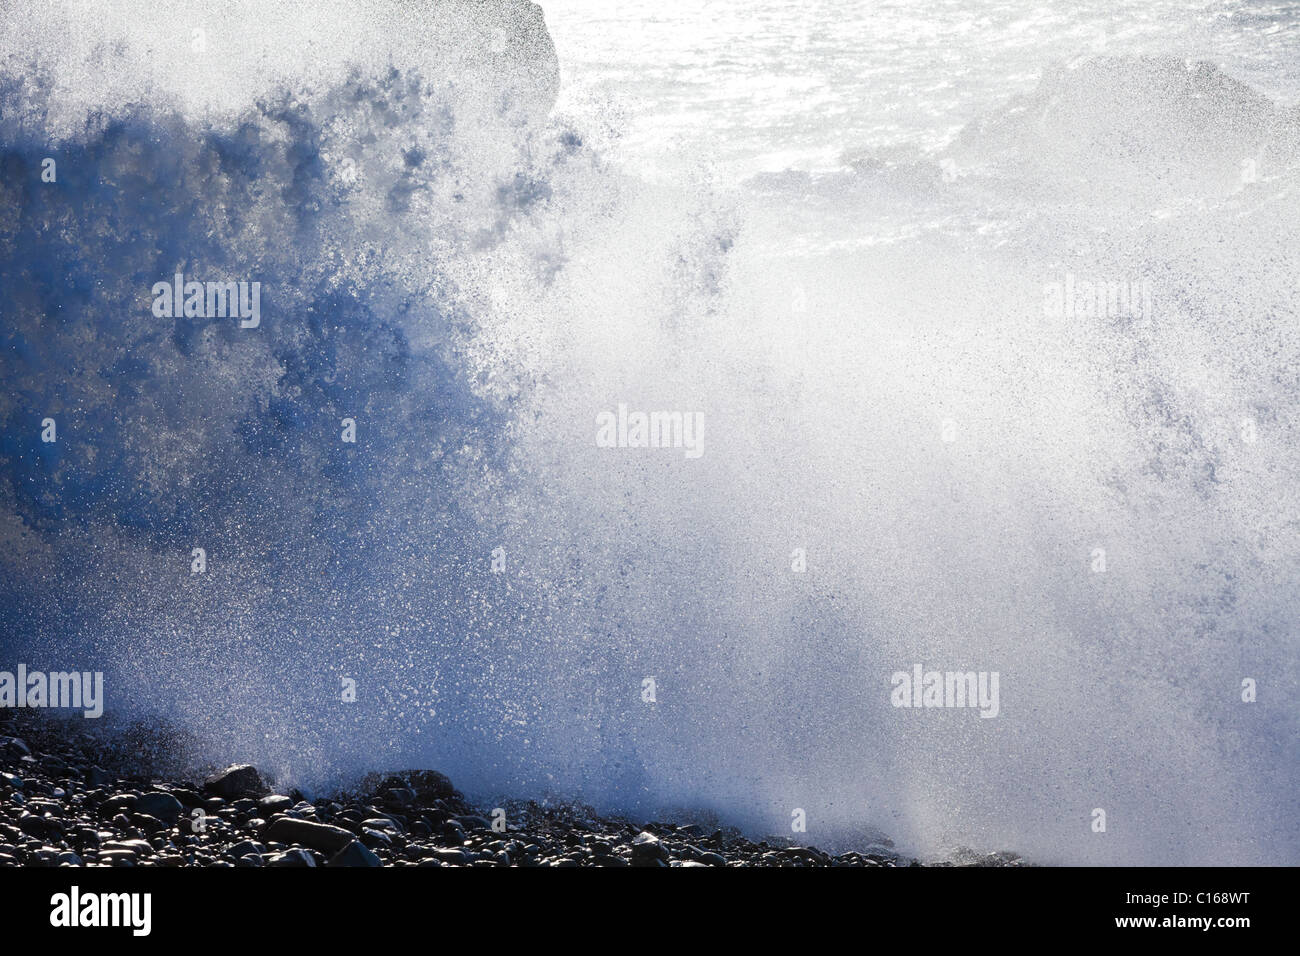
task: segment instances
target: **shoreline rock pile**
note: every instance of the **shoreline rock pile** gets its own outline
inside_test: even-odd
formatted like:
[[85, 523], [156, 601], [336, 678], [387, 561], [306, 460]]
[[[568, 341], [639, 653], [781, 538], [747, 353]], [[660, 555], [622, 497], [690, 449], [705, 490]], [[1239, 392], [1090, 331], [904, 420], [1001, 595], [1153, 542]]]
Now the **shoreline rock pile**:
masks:
[[[0, 722], [0, 866], [283, 867], [469, 866], [474, 867], [527, 866], [572, 867], [828, 866], [885, 867], [913, 864], [881, 846], [834, 855], [810, 846], [791, 846], [747, 839], [736, 830], [696, 824], [638, 823], [623, 818], [599, 816], [586, 807], [514, 801], [486, 813], [468, 803], [445, 775], [427, 770], [368, 775], [350, 792], [309, 801], [298, 791], [277, 792], [271, 781], [251, 765], [233, 765], [194, 783], [180, 773], [160, 777], [156, 766], [104, 768], [111, 750], [70, 726], [11, 716]], [[961, 860], [964, 865], [1018, 865], [1018, 856], [1003, 854]]]

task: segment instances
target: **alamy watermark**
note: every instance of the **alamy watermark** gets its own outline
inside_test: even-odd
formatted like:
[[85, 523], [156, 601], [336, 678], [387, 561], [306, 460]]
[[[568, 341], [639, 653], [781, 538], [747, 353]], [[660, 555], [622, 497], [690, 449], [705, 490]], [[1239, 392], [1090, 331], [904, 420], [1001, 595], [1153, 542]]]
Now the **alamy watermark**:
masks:
[[106, 928], [122, 927], [131, 929], [134, 936], [141, 937], [151, 935], [151, 893], [145, 892], [120, 893], [100, 892], [81, 892], [79, 886], [73, 885], [67, 893], [57, 893], [51, 896], [50, 926], [57, 928], [79, 928], [83, 927]]
[[86, 718], [99, 718], [103, 712], [103, 672], [54, 672], [28, 671], [25, 664], [19, 664], [16, 672], [0, 671], [0, 708], [52, 708], [81, 709]]
[[626, 403], [618, 403], [617, 412], [603, 411], [596, 416], [596, 446], [602, 448], [682, 448], [687, 459], [698, 459], [703, 453], [704, 412], [658, 411], [629, 411]]
[[1043, 287], [1045, 316], [1052, 318], [1124, 317], [1135, 318], [1150, 318], [1153, 314], [1152, 289], [1150, 281], [1146, 278], [1116, 280], [1082, 277], [1066, 272], [1063, 281], [1046, 283]]
[[152, 313], [157, 318], [217, 318], [240, 317], [240, 328], [257, 328], [260, 324], [260, 301], [261, 283], [257, 281], [185, 282], [183, 273], [175, 273], [174, 282], [159, 282], [154, 284], [151, 291], [153, 296]]
[[897, 671], [890, 677], [893, 688], [890, 697], [892, 705], [897, 708], [979, 708], [981, 718], [992, 718], [998, 716], [1000, 710], [999, 695], [999, 672], [926, 671], [921, 663], [915, 663], [911, 672]]

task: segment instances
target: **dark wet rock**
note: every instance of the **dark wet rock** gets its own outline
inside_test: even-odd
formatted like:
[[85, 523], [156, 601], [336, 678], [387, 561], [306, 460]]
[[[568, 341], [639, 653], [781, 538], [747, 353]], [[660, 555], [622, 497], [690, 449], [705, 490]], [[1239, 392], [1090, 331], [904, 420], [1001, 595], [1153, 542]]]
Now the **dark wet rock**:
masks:
[[143, 832], [149, 834], [155, 834], [167, 828], [165, 824], [156, 818], [146, 814], [136, 813], [131, 816], [131, 821], [134, 826]]
[[353, 834], [347, 830], [332, 825], [303, 820], [285, 816], [280, 816], [270, 820], [262, 829], [261, 834], [262, 840], [287, 844], [298, 844], [327, 853], [335, 854], [354, 839]]
[[375, 867], [382, 866], [382, 861], [369, 849], [358, 841], [354, 840], [337, 852], [327, 863], [327, 867]]
[[124, 850], [108, 850], [106, 851], [101, 851], [98, 855], [99, 862], [111, 865], [117, 865], [134, 866], [136, 862], [136, 854], [130, 851]]
[[134, 810], [140, 814], [146, 814], [171, 825], [182, 814], [184, 807], [176, 797], [169, 793], [161, 791], [154, 791], [142, 794], [136, 801]]
[[257, 804], [258, 810], [263, 816], [268, 818], [276, 813], [283, 813], [293, 808], [294, 802], [290, 797], [282, 795], [270, 795], [261, 799]]
[[92, 766], [85, 771], [83, 778], [87, 785], [93, 787], [101, 787], [110, 785], [116, 782], [118, 778], [116, 775], [98, 766]]
[[718, 866], [725, 866], [726, 862], [726, 858], [720, 853], [704, 850], [693, 845], [689, 845], [685, 848], [690, 860], [701, 863], [705, 865]]
[[127, 793], [121, 793], [113, 796], [104, 801], [99, 808], [101, 816], [110, 818], [122, 813], [134, 810], [138, 799], [135, 794]]
[[431, 770], [411, 770], [385, 775], [371, 775], [362, 780], [362, 787], [371, 793], [383, 792], [398, 789], [405, 789], [414, 793], [419, 800], [426, 801], [445, 799], [460, 799], [461, 796], [448, 777], [441, 773]]
[[260, 773], [252, 765], [243, 764], [231, 766], [207, 778], [203, 784], [204, 792], [229, 800], [247, 797], [261, 797], [267, 793], [268, 788]]
[[36, 837], [42, 837], [48, 834], [51, 830], [50, 822], [44, 817], [28, 813], [24, 813], [18, 820], [18, 827], [23, 832]]
[[666, 861], [670, 859], [671, 853], [658, 837], [648, 831], [642, 831], [633, 840], [631, 846], [633, 863], [644, 864], [651, 863], [655, 861]]
[[808, 860], [819, 863], [827, 860], [826, 854], [814, 848], [808, 847], [795, 846], [786, 848], [779, 852], [783, 855], [795, 859], [804, 860]]
[[314, 857], [306, 850], [299, 848], [295, 848], [275, 854], [266, 859], [265, 863], [266, 867], [313, 867], [317, 865]]
[[39, 759], [40, 764], [45, 768], [56, 773], [61, 773], [69, 770], [69, 764], [59, 756], [52, 754], [43, 754]]

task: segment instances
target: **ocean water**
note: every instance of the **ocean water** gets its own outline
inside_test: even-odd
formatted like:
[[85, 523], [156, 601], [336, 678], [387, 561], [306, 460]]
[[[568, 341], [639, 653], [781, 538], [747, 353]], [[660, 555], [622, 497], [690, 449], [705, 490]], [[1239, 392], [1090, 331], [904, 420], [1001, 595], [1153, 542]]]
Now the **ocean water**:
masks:
[[[541, 795], [651, 816], [681, 808], [828, 848], [886, 833], [911, 853], [1012, 849], [1048, 863], [1297, 863], [1298, 396], [1300, 391], [1299, 5], [1283, 3], [745, 3], [161, 3], [6, 4], [0, 35], [0, 651], [32, 668], [102, 670], [114, 713], [163, 717], [197, 734], [212, 760], [249, 760], [310, 791], [368, 769], [434, 765], [480, 799]], [[155, 315], [153, 285], [178, 273], [202, 281], [260, 281], [261, 321]], [[997, 717], [973, 709], [894, 707], [893, 676], [916, 666], [999, 674]], [[623, 406], [702, 414], [701, 453], [598, 445], [598, 417]]]

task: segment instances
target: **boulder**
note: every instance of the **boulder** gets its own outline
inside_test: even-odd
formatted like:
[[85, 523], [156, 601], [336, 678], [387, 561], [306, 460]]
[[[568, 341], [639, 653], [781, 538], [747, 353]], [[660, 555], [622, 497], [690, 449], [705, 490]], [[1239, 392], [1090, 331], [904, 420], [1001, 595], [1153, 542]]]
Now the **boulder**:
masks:
[[382, 862], [379, 857], [357, 840], [352, 840], [349, 844], [339, 851], [327, 862], [326, 867], [375, 867], [382, 866]]
[[353, 833], [339, 827], [286, 816], [275, 816], [263, 827], [260, 836], [264, 841], [285, 844], [297, 844], [326, 853], [337, 853], [355, 839]]
[[229, 800], [245, 797], [260, 797], [268, 793], [269, 788], [256, 768], [246, 764], [231, 766], [207, 778], [203, 784], [203, 791]]

